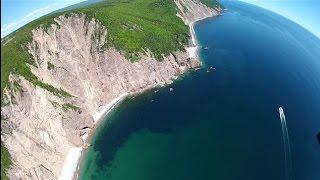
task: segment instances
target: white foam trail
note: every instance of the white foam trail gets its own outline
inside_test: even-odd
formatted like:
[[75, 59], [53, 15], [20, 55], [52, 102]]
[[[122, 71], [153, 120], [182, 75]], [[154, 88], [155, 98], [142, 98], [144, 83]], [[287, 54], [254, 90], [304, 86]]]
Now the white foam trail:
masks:
[[291, 151], [289, 137], [286, 121], [285, 115], [282, 107], [279, 107], [279, 112], [282, 129], [283, 139], [284, 146], [285, 160], [285, 164], [286, 176], [287, 180], [292, 180], [291, 173], [292, 175], [292, 166]]

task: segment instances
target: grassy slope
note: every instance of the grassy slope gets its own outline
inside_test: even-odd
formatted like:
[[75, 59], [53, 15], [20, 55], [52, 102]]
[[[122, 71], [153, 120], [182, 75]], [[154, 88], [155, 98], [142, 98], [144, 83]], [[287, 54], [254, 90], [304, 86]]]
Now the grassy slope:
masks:
[[[8, 36], [4, 38], [3, 42], [1, 44], [1, 91], [2, 92], [5, 87], [9, 87], [8, 84], [8, 79], [10, 72], [22, 75], [24, 77], [35, 85], [39, 86], [53, 93], [58, 96], [62, 96], [66, 97], [71, 95], [60, 89], [55, 88], [50, 85], [40, 81], [35, 75], [33, 75], [30, 69], [27, 64], [35, 66], [34, 61], [29, 53], [27, 52], [25, 47], [27, 43], [31, 41], [31, 30], [39, 26], [39, 22], [43, 26], [47, 26], [53, 22], [53, 16], [48, 16], [41, 19], [34, 21], [14, 32]], [[3, 94], [1, 93], [1, 100]]]
[[[108, 0], [108, 2], [102, 2], [86, 7], [65, 12], [60, 12], [42, 17], [28, 24], [2, 39], [1, 48], [1, 100], [3, 88], [13, 86], [8, 84], [8, 77], [10, 73], [15, 73], [24, 77], [35, 85], [44, 88], [58, 96], [70, 96], [70, 94], [62, 90], [40, 81], [31, 71], [27, 64], [31, 65], [35, 65], [32, 58], [25, 48], [26, 44], [31, 41], [31, 30], [41, 26], [47, 27], [54, 22], [53, 18], [62, 14], [71, 12], [84, 13], [89, 17], [93, 17], [100, 21], [108, 30], [108, 46], [113, 46], [122, 52], [129, 60], [138, 60], [137, 52], [144, 52], [143, 50], [149, 49], [158, 60], [161, 60], [162, 55], [168, 55], [171, 51], [184, 50], [183, 46], [187, 44], [189, 36], [188, 31], [188, 27], [184, 25], [181, 19], [176, 16], [176, 8], [173, 0]], [[1, 145], [1, 179], [4, 175], [4, 171], [10, 164], [10, 157], [8, 151]], [[200, 0], [208, 6], [216, 5], [216, 1], [204, 0]]]
[[200, 0], [202, 3], [209, 7], [215, 8], [213, 7], [219, 7], [223, 9], [224, 7], [216, 0]]
[[8, 169], [11, 164], [11, 162], [10, 155], [8, 151], [2, 144], [1, 142], [1, 179], [4, 180], [9, 179], [7, 178], [5, 173], [7, 169]]
[[189, 36], [188, 33], [188, 29], [183, 23], [181, 19], [176, 16], [177, 12], [173, 0], [134, 0], [130, 1], [124, 0], [109, 0], [106, 2], [100, 3], [89, 8], [84, 8], [77, 11], [78, 12], [84, 13], [99, 20], [108, 30], [108, 45], [113, 46], [131, 57], [137, 56], [137, 52], [143, 52], [142, 50], [149, 49], [157, 59], [161, 59], [163, 55], [168, 55], [170, 52], [178, 50], [184, 50], [184, 45], [187, 44]]

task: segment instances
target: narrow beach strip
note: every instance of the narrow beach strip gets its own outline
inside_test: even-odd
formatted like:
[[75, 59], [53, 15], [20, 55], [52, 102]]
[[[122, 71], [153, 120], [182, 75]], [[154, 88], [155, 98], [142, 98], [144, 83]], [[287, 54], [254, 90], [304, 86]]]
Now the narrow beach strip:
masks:
[[[77, 168], [79, 164], [79, 161], [81, 157], [83, 148], [81, 147], [71, 147], [69, 151], [64, 163], [62, 170], [58, 179], [59, 180], [70, 180], [77, 179]], [[97, 112], [92, 115], [95, 124], [97, 124], [100, 120], [106, 118], [107, 114], [111, 112], [117, 104], [127, 97], [128, 93], [124, 93], [122, 94], [116, 98], [112, 99], [109, 103], [104, 106], [100, 107], [100, 108]], [[82, 137], [82, 138], [85, 144], [89, 135], [90, 131], [85, 133]]]
[[194, 29], [194, 22], [191, 22], [189, 25], [189, 29], [191, 37], [192, 42], [192, 46], [186, 48], [186, 50], [188, 53], [190, 58], [197, 58], [198, 54], [197, 56], [198, 47], [196, 39], [196, 37]]
[[73, 177], [76, 171], [79, 159], [80, 159], [82, 148], [78, 147], [73, 147], [72, 149], [71, 147], [68, 153], [67, 158], [66, 158], [63, 166], [62, 171], [58, 179], [59, 180], [72, 180]]
[[98, 112], [94, 113], [93, 116], [93, 117], [95, 124], [106, 116], [114, 107], [128, 95], [128, 93], [124, 93], [122, 94], [118, 97], [113, 99], [114, 100], [110, 100], [112, 101], [106, 105], [101, 107], [99, 111], [98, 109]]

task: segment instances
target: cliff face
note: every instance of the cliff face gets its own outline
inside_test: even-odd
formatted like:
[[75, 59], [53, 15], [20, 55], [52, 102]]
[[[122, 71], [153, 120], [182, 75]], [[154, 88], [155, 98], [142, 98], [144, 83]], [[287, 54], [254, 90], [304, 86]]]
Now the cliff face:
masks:
[[219, 7], [213, 9], [201, 3], [201, 0], [174, 0], [174, 1], [177, 6], [179, 10], [178, 14], [176, 15], [178, 16], [183, 20], [186, 25], [191, 25], [189, 24], [197, 21], [202, 20], [206, 18], [219, 15], [221, 10], [223, 10]]
[[[133, 94], [141, 92], [147, 89], [172, 83], [178, 76], [191, 68], [198, 68], [201, 64], [198, 59], [190, 58], [187, 52], [173, 52], [161, 61], [154, 60], [151, 53], [141, 54], [141, 59], [137, 62], [130, 62], [119, 52], [113, 48], [103, 50], [108, 30], [93, 19], [87, 21], [84, 15], [78, 15], [74, 14], [68, 17], [62, 16], [55, 18], [58, 25], [54, 24], [46, 30], [40, 28], [33, 30], [33, 38], [27, 47], [37, 66], [31, 66], [32, 72], [42, 81], [69, 92], [73, 97], [59, 97], [37, 86], [35, 87], [21, 76], [10, 74], [10, 83], [19, 82], [22, 91], [11, 91], [7, 89], [3, 92], [9, 94], [8, 105], [1, 108], [2, 113], [9, 119], [1, 125], [5, 130], [1, 135], [2, 140], [12, 156], [13, 165], [10, 169], [8, 174], [11, 179], [57, 179], [59, 175], [68, 151], [72, 147], [82, 147], [84, 143], [81, 137], [94, 126], [93, 115], [113, 99], [125, 93]], [[196, 0], [174, 0], [180, 10], [179, 15], [186, 24], [215, 15], [216, 11], [205, 6]]]

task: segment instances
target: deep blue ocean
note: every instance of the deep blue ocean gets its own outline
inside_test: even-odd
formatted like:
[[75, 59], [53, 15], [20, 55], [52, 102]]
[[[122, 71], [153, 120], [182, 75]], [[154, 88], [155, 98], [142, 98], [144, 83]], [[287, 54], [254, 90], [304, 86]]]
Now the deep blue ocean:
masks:
[[[205, 180], [209, 179], [234, 180], [320, 180], [320, 146], [316, 137], [320, 129], [320, 39], [310, 33], [298, 25], [272, 12], [240, 2], [221, 1], [227, 9], [222, 16], [208, 19], [197, 23], [195, 28], [199, 43], [203, 48], [199, 51], [204, 65], [202, 69], [188, 73], [168, 87], [151, 90], [138, 96], [128, 98], [117, 107], [97, 130], [92, 139], [92, 145], [87, 152], [81, 166], [80, 179], [141, 180]], [[286, 118], [290, 153], [285, 145], [278, 109], [281, 105]], [[168, 91], [171, 86], [174, 91]]]

